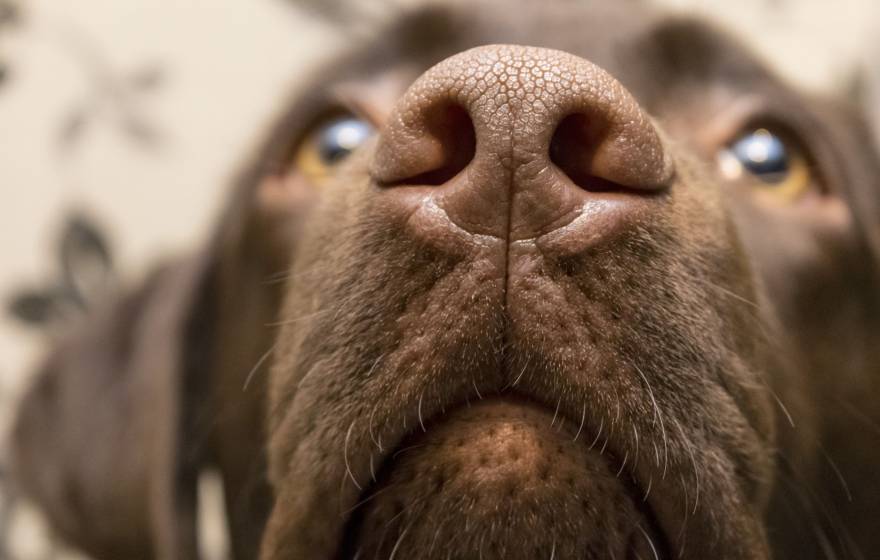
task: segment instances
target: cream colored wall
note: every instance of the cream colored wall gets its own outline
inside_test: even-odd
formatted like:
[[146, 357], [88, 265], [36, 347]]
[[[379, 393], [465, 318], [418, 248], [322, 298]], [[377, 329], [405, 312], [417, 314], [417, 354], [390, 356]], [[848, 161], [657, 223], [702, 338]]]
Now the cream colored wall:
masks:
[[[221, 199], [226, 179], [282, 97], [290, 80], [331, 48], [336, 38], [331, 30], [300, 18], [280, 0], [26, 0], [26, 24], [11, 36], [0, 36], [0, 52], [13, 64], [14, 80], [0, 94], [0, 298], [20, 283], [47, 277], [53, 233], [69, 208], [85, 208], [109, 229], [125, 275], [132, 279], [155, 257], [193, 246], [203, 235]], [[708, 13], [749, 38], [783, 73], [813, 88], [838, 88], [847, 81], [853, 61], [868, 61], [868, 45], [877, 41], [880, 4], [874, 0], [705, 0], [663, 0], [686, 13]], [[57, 152], [58, 121], [93, 93], [70, 43], [72, 37], [85, 37], [103, 54], [114, 73], [124, 74], [153, 61], [167, 69], [167, 79], [159, 91], [142, 99], [137, 106], [161, 131], [164, 141], [156, 151], [138, 149], [119, 134], [110, 114], [96, 124], [82, 150], [60, 159]], [[7, 410], [38, 350], [39, 340], [3, 318], [0, 322], [0, 406]], [[23, 558], [36, 558], [45, 545], [27, 522], [16, 538]]]

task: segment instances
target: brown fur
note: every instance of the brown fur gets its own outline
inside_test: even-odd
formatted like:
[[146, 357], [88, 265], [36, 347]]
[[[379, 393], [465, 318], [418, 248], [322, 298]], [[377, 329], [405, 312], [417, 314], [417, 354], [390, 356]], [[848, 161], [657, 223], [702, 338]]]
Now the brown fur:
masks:
[[[634, 4], [606, 2], [494, 3], [486, 1], [408, 13], [302, 86], [244, 173], [210, 244], [200, 255], [155, 274], [143, 289], [98, 313], [83, 330], [56, 348], [21, 408], [13, 439], [19, 479], [61, 535], [97, 558], [195, 558], [195, 481], [201, 469], [218, 467], [224, 479], [234, 558], [435, 557], [496, 558], [652, 556], [667, 558], [868, 558], [880, 545], [874, 526], [880, 513], [880, 406], [880, 308], [877, 267], [880, 250], [880, 166], [857, 113], [842, 104], [810, 98], [784, 85], [727, 36], [702, 23], [667, 18]], [[521, 90], [500, 103], [510, 116], [480, 122], [485, 90], [498, 86], [490, 76], [475, 89], [462, 89], [455, 102], [470, 109], [479, 140], [469, 179], [493, 194], [485, 200], [403, 183], [435, 169], [415, 142], [435, 129], [407, 120], [474, 63], [470, 57], [507, 55], [578, 69], [631, 114], [651, 117], [627, 132], [631, 151], [594, 156], [591, 170], [570, 154], [558, 165], [589, 190], [596, 175], [619, 185], [665, 183], [661, 194], [598, 193], [639, 210], [591, 226], [601, 242], [587, 243], [549, 228], [557, 183], [533, 180], [554, 116], [530, 109]], [[811, 154], [818, 189], [802, 204], [769, 204], [747, 180], [733, 185], [719, 176], [712, 157], [721, 146], [754, 121], [779, 124]], [[289, 165], [290, 155], [309, 126], [335, 102], [327, 94], [341, 84], [370, 103], [387, 128], [345, 162], [319, 190]], [[506, 47], [465, 54], [417, 80], [433, 63], [490, 42], [553, 48], [594, 62], [602, 71], [568, 55]], [[454, 227], [415, 204], [435, 197]], [[658, 142], [668, 161], [646, 161], [643, 142]], [[538, 89], [537, 96], [552, 110], [563, 96]], [[675, 165], [675, 179], [664, 178], [664, 164]], [[441, 135], [462, 132], [444, 123]], [[445, 184], [444, 173], [423, 176]]]

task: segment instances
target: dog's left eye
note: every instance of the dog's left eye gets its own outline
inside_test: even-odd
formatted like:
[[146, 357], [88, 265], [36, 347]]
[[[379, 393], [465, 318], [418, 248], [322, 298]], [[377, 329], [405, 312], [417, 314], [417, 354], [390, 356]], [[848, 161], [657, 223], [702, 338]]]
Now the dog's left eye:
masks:
[[314, 126], [309, 134], [305, 137], [298, 150], [294, 159], [294, 165], [298, 171], [313, 179], [319, 179], [328, 175], [334, 167], [344, 160], [373, 134], [374, 128], [369, 122], [352, 115], [344, 115], [327, 119]]
[[793, 200], [806, 191], [813, 182], [807, 157], [798, 146], [781, 135], [764, 128], [757, 128], [739, 136], [719, 153], [718, 159], [722, 174], [729, 180], [740, 180], [746, 177], [753, 177], [758, 188], [785, 200]]

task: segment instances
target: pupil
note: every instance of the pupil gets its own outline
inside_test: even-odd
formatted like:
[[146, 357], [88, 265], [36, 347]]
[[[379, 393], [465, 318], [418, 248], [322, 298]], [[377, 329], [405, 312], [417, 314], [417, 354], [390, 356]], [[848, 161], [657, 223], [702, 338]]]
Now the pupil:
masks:
[[784, 179], [789, 170], [788, 156], [785, 145], [778, 137], [765, 130], [761, 129], [737, 142], [732, 148], [733, 153], [745, 168], [751, 173], [768, 182], [778, 182]]
[[372, 132], [372, 128], [366, 123], [357, 119], [347, 118], [334, 122], [325, 128], [320, 137], [318, 148], [321, 159], [328, 164], [333, 164], [342, 160], [363, 143]]

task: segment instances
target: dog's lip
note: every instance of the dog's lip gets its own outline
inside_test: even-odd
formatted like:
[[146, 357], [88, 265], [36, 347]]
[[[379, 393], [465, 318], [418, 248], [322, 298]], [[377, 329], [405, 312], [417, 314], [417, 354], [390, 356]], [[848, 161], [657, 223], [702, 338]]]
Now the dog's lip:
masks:
[[[601, 442], [601, 452], [621, 476], [626, 472], [631, 482], [630, 493], [635, 503], [643, 505], [642, 514], [650, 525], [651, 532], [662, 540], [651, 546], [656, 559], [672, 557], [667, 553], [670, 549], [667, 527], [658, 517], [653, 502], [655, 498], [645, 488], [637, 474], [625, 460], [620, 460], [614, 442], [609, 438], [601, 440], [601, 431], [586, 425], [585, 415], [574, 420], [561, 405], [561, 400], [552, 406], [544, 399], [507, 386], [497, 391], [483, 394], [474, 386], [474, 393], [466, 395], [463, 399], [451, 399], [446, 403], [442, 403], [436, 413], [425, 417], [417, 410], [419, 422], [414, 428], [403, 431], [390, 446], [385, 446], [378, 456], [379, 469], [374, 470], [370, 482], [364, 486], [354, 502], [346, 509], [339, 548], [334, 558], [345, 558], [344, 553], [354, 533], [353, 514], [371, 498], [379, 478], [377, 474], [390, 466], [399, 454], [407, 449], [405, 442], [419, 432], [427, 432], [460, 409], [476, 402], [495, 400], [513, 401], [525, 405], [532, 405], [553, 413], [553, 421], [566, 422], [578, 426], [577, 435], [591, 451]], [[632, 538], [643, 535], [639, 533]]]

